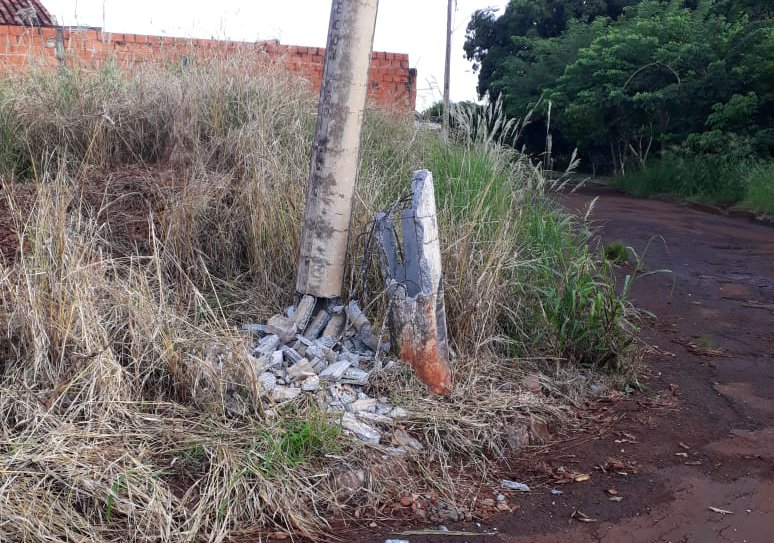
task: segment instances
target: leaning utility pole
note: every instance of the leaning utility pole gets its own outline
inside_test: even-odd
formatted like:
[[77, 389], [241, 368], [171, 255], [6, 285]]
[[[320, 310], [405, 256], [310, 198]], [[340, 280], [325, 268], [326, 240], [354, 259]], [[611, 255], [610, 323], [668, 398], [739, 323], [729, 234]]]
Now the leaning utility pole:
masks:
[[452, 24], [453, 0], [448, 0], [447, 17], [446, 44], [445, 62], [444, 83], [443, 110], [442, 133], [442, 138], [444, 142], [448, 141], [450, 114], [450, 73], [452, 34]]
[[341, 298], [353, 199], [358, 169], [361, 130], [368, 86], [368, 76], [378, 4], [378, 0], [333, 0], [332, 4], [315, 136], [297, 276], [297, 294], [328, 300]]

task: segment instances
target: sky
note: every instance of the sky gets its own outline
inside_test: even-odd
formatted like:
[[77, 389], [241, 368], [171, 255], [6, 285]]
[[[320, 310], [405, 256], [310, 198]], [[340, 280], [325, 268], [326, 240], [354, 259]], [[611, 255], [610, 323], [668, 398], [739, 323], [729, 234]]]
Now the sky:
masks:
[[[128, 33], [250, 41], [278, 39], [282, 44], [325, 47], [331, 0], [41, 0], [59, 24], [101, 27], [107, 32]], [[418, 70], [418, 88], [417, 109], [421, 110], [442, 98], [445, 46], [447, 0], [381, 0], [378, 11], [374, 50], [409, 54], [410, 65]], [[508, 0], [457, 0], [454, 13], [451, 76], [451, 101], [476, 100], [477, 76], [473, 73], [471, 63], [464, 59], [463, 46], [467, 24], [474, 10], [489, 7], [503, 9]]]

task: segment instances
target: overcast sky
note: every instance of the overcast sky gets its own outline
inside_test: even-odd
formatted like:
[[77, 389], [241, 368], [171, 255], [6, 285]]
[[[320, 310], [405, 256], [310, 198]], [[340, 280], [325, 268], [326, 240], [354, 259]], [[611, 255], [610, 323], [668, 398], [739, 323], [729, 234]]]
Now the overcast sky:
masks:
[[[104, 27], [107, 32], [118, 32], [204, 38], [211, 37], [247, 41], [278, 39], [284, 44], [325, 47], [331, 1], [324, 0], [41, 0], [60, 24]], [[381, 51], [408, 53], [411, 65], [418, 69], [418, 109], [422, 109], [442, 97], [447, 0], [380, 0], [374, 48]], [[502, 9], [508, 0], [457, 0], [453, 28], [451, 98], [455, 101], [476, 99], [476, 75], [472, 73], [471, 64], [462, 57], [465, 29], [474, 10], [491, 6]]]

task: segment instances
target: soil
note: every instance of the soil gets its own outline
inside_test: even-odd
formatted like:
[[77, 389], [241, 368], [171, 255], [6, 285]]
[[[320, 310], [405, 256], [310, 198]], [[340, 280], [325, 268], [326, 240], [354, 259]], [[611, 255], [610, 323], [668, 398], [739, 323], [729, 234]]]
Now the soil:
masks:
[[[635, 281], [632, 293], [636, 305], [652, 314], [643, 321], [642, 338], [645, 344], [644, 391], [618, 400], [597, 403], [584, 415], [595, 422], [581, 434], [527, 454], [512, 463], [506, 477], [531, 484], [531, 492], [515, 494], [492, 488], [491, 498], [502, 491], [513, 512], [485, 520], [445, 525], [456, 535], [399, 535], [404, 531], [436, 529], [436, 525], [398, 527], [393, 523], [350, 537], [359, 542], [380, 542], [390, 537], [418, 543], [470, 543], [697, 542], [767, 543], [774, 541], [774, 229], [739, 218], [712, 215], [675, 203], [634, 199], [601, 189], [563, 196], [565, 206], [582, 213], [597, 196], [592, 215], [604, 244], [618, 239], [637, 252], [641, 276]], [[588, 481], [556, 484], [562, 472], [590, 475]], [[620, 266], [621, 275], [633, 273], [636, 263]]]

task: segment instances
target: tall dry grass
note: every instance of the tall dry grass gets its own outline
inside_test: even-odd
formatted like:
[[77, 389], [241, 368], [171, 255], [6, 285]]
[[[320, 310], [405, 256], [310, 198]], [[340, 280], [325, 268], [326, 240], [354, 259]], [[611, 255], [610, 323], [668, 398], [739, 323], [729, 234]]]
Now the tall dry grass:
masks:
[[[129, 75], [109, 66], [95, 75], [31, 73], [0, 85], [0, 169], [4, 177], [4, 196], [19, 239], [19, 254], [0, 265], [0, 538], [14, 541], [223, 541], [258, 529], [286, 529], [313, 536], [326, 528], [326, 519], [358, 508], [374, 515], [379, 505], [406, 487], [433, 487], [450, 501], [459, 497], [451, 473], [461, 470], [480, 480], [507, 453], [506, 429], [535, 419], [569, 420], [571, 405], [584, 399], [590, 384], [606, 378], [566, 361], [596, 364], [597, 360], [575, 359], [579, 348], [594, 349], [620, 349], [610, 338], [628, 334], [625, 313], [594, 333], [594, 349], [577, 342], [567, 349], [567, 321], [554, 322], [568, 293], [575, 327], [589, 315], [579, 283], [603, 302], [618, 301], [614, 292], [604, 289], [593, 253], [581, 251], [583, 226], [549, 204], [539, 169], [500, 142], [488, 139], [443, 145], [428, 133], [374, 111], [368, 115], [352, 227], [349, 290], [367, 299], [374, 322], [383, 323], [384, 303], [374, 272], [363, 275], [369, 225], [376, 211], [408, 189], [410, 171], [425, 166], [435, 172], [456, 388], [447, 401], [431, 397], [405, 368], [387, 379], [376, 379], [372, 392], [388, 394], [413, 414], [402, 426], [424, 442], [426, 450], [385, 469], [382, 452], [343, 437], [335, 417], [324, 413], [311, 401], [272, 406], [259, 398], [239, 326], [243, 320], [260, 321], [291, 300], [315, 112], [314, 99], [303, 84], [272, 66], [241, 59], [176, 68], [149, 66]], [[151, 179], [136, 183], [138, 193], [153, 192], [143, 216], [147, 218], [146, 239], [132, 250], [117, 244], [110, 219], [128, 196], [105, 189], [102, 197], [85, 198], [96, 176], [139, 165], [173, 170], [175, 182], [148, 189]], [[539, 377], [542, 393], [528, 392], [519, 384], [527, 373]], [[346, 490], [341, 474], [364, 472], [355, 489]]]

